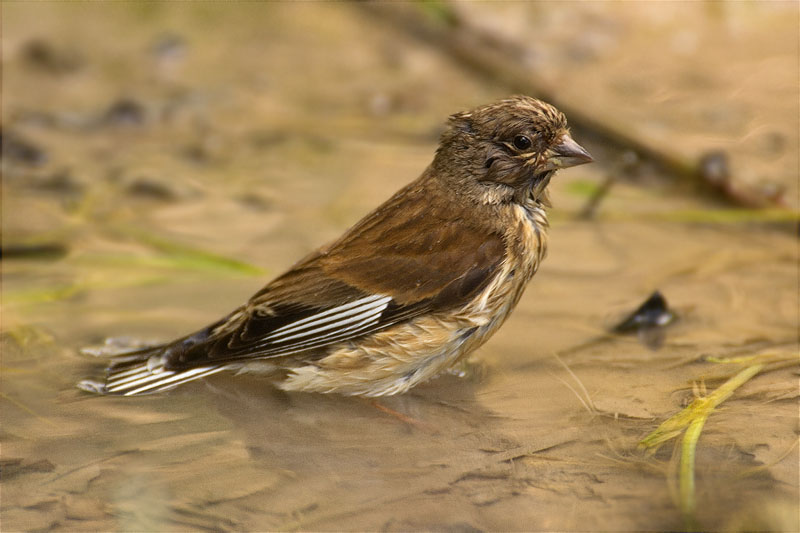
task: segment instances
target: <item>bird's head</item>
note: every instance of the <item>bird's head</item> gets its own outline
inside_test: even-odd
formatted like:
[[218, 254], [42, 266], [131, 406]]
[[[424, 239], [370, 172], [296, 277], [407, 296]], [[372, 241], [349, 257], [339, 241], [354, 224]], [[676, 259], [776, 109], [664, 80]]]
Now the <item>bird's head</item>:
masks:
[[516, 201], [521, 203], [532, 197], [536, 200], [544, 200], [545, 189], [556, 170], [591, 162], [593, 157], [570, 137], [564, 114], [545, 102], [526, 96], [515, 96], [504, 100], [451, 116], [446, 130], [443, 134], [434, 164], [438, 173], [444, 173], [454, 186], [473, 192], [490, 201]]

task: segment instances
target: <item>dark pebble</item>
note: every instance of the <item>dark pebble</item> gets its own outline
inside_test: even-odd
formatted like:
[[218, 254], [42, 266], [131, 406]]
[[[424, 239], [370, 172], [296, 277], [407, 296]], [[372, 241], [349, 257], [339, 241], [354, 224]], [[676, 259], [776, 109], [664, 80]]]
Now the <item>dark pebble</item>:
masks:
[[38, 166], [44, 164], [47, 160], [47, 156], [43, 149], [38, 147], [29, 141], [10, 133], [0, 132], [0, 141], [2, 144], [2, 157], [10, 159], [17, 162], [33, 166]]
[[712, 151], [702, 155], [699, 164], [699, 169], [704, 180], [709, 183], [719, 186], [729, 181], [730, 177], [729, 159], [726, 153], [721, 151]]
[[40, 179], [33, 184], [40, 189], [48, 191], [66, 194], [69, 193], [78, 193], [84, 190], [84, 185], [75, 179], [70, 170], [66, 169], [62, 169], [54, 173]]
[[173, 191], [163, 184], [148, 178], [137, 178], [130, 183], [126, 188], [127, 193], [139, 197], [163, 201], [171, 201], [175, 200], [177, 196]]
[[644, 328], [662, 327], [667, 325], [673, 321], [675, 317], [674, 313], [669, 309], [666, 300], [659, 291], [654, 291], [651, 296], [632, 313], [612, 329], [616, 333], [632, 333]]
[[146, 112], [144, 108], [138, 101], [131, 99], [121, 99], [112, 104], [104, 114], [104, 122], [109, 125], [130, 126], [137, 126], [143, 124], [146, 118]]
[[84, 62], [83, 58], [76, 52], [71, 50], [62, 50], [58, 49], [46, 41], [39, 39], [35, 39], [28, 42], [22, 49], [22, 56], [25, 62], [30, 66], [39, 70], [53, 74], [66, 74], [74, 72], [78, 70], [83, 66]]
[[235, 198], [242, 205], [250, 209], [257, 211], [264, 211], [268, 210], [272, 207], [272, 203], [267, 199], [259, 195], [252, 193], [248, 193]]
[[68, 248], [64, 245], [60, 243], [43, 243], [39, 244], [4, 244], [0, 250], [0, 260], [20, 259], [54, 260], [64, 257], [68, 252]]

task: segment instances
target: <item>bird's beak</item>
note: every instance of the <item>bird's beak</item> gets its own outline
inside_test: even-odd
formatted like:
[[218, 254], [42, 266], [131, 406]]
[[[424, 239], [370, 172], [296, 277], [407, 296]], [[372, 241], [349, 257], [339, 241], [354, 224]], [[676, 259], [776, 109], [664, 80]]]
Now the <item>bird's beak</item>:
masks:
[[575, 166], [592, 162], [593, 158], [586, 150], [573, 140], [568, 133], [564, 133], [555, 144], [545, 152], [544, 171], [556, 170]]

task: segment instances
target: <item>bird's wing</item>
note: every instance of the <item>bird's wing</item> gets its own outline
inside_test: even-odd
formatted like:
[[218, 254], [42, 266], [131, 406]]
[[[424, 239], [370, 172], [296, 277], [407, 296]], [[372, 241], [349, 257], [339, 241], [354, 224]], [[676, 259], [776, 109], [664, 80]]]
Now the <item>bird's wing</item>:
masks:
[[482, 290], [498, 272], [505, 256], [505, 244], [500, 234], [483, 231], [450, 209], [435, 209], [421, 191], [405, 190], [368, 216], [336, 242], [301, 261], [254, 296], [249, 303], [219, 322], [171, 346], [167, 353], [166, 368], [176, 370], [253, 358], [277, 358], [324, 347], [383, 329], [421, 314], [457, 308], [466, 304]]

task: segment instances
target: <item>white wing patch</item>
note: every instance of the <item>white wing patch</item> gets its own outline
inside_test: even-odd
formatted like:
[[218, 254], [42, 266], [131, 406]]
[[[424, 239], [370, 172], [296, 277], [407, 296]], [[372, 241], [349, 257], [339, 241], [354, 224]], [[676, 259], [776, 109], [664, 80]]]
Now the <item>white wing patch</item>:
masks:
[[392, 300], [391, 296], [373, 295], [324, 311], [275, 329], [256, 343], [247, 346], [247, 350], [255, 355], [280, 354], [288, 354], [325, 345], [354, 336], [379, 323], [381, 315]]
[[274, 335], [283, 333], [287, 330], [293, 330], [311, 323], [312, 326], [319, 322], [324, 322], [329, 319], [336, 319], [342, 316], [346, 316], [348, 311], [375, 303], [379, 305], [383, 304], [383, 310], [391, 299], [391, 297], [378, 295], [374, 295], [357, 300], [345, 304], [291, 323], [280, 328], [275, 329], [271, 334]]
[[319, 333], [334, 330], [338, 331], [351, 325], [357, 324], [377, 322], [381, 314], [386, 308], [391, 300], [389, 296], [382, 297], [378, 295], [365, 298], [311, 316], [275, 330], [263, 339], [275, 343], [298, 339], [317, 337]]

